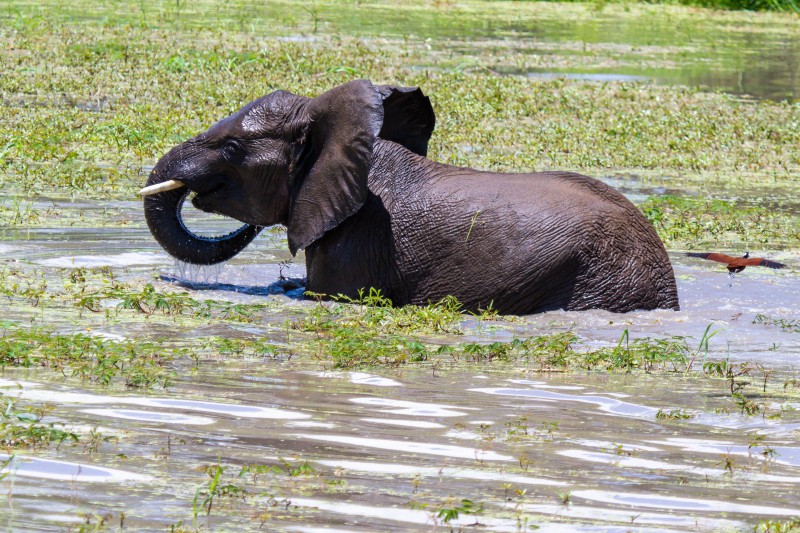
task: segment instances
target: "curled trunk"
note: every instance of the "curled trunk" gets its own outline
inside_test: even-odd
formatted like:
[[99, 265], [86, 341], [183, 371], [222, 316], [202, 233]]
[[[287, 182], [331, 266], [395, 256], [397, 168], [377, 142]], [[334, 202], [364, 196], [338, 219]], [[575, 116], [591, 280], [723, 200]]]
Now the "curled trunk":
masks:
[[[144, 197], [144, 210], [148, 226], [154, 238], [168, 253], [177, 259], [192, 264], [209, 265], [227, 261], [244, 249], [259, 233], [263, 227], [246, 224], [229, 234], [212, 238], [195, 235], [187, 228], [182, 219], [181, 212], [183, 203], [190, 191], [186, 186], [179, 189], [162, 192]], [[152, 175], [147, 185], [152, 185], [154, 180]]]

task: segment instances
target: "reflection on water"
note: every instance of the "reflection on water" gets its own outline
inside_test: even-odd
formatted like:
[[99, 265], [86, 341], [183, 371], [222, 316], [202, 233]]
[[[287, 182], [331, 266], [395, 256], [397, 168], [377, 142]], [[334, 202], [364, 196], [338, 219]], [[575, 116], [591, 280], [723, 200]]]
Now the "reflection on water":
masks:
[[718, 513], [722, 512], [748, 514], [795, 516], [800, 515], [800, 507], [792, 508], [786, 508], [766, 506], [759, 506], [726, 501], [698, 500], [657, 494], [631, 493], [617, 493], [594, 490], [573, 491], [575, 497], [599, 502], [620, 504], [635, 507], [640, 507], [684, 511]]
[[45, 459], [20, 455], [14, 455], [0, 454], [0, 462], [10, 461], [0, 471], [0, 475], [13, 480], [17, 476], [57, 481], [63, 481], [81, 483], [110, 482], [146, 482], [151, 481], [152, 477], [115, 469], [92, 465]]
[[296, 434], [296, 438], [330, 442], [363, 448], [374, 448], [386, 450], [405, 452], [412, 455], [424, 454], [464, 459], [473, 459], [479, 462], [488, 461], [512, 461], [513, 457], [489, 451], [452, 445], [420, 442], [355, 437], [336, 435]]
[[[580, 374], [518, 379], [522, 369], [497, 369], [483, 379], [489, 387], [465, 389], [460, 384], [472, 381], [473, 368], [444, 370], [433, 380], [425, 369], [373, 372], [369, 376], [397, 382], [398, 386], [354, 382], [348, 373], [319, 373], [257, 363], [248, 365], [248, 374], [262, 379], [236, 379], [236, 367], [203, 368], [179, 382], [169, 398], [71, 391], [26, 374], [20, 389], [8, 375], [0, 385], [20, 401], [48, 398], [58, 400], [53, 416], [72, 425], [98, 426], [121, 435], [120, 442], [88, 458], [79, 448], [62, 448], [57, 461], [26, 457], [8, 469], [16, 472], [12, 490], [19, 495], [52, 493], [44, 479], [68, 479], [73, 487], [65, 501], [76, 498], [125, 512], [129, 525], [163, 530], [172, 518], [189, 514], [193, 491], [208, 479], [196, 468], [222, 461], [232, 473], [228, 481], [243, 484], [234, 475], [243, 464], [311, 464], [322, 480], [346, 484], [331, 493], [317, 480], [297, 493], [279, 477], [276, 497], [285, 498], [286, 513], [271, 523], [273, 530], [310, 530], [323, 523], [354, 529], [369, 515], [372, 530], [395, 530], [414, 525], [443, 525], [438, 514], [448, 493], [481, 504], [481, 514], [461, 513], [455, 525], [483, 524], [492, 531], [516, 531], [518, 519], [551, 530], [653, 531], [752, 527], [753, 520], [800, 515], [800, 447], [795, 433], [752, 443], [753, 434], [740, 429], [759, 417], [733, 416], [740, 426], [713, 425], [713, 420], [658, 421], [654, 410], [678, 408], [712, 412], [722, 401], [716, 388], [698, 381], [642, 376]], [[257, 529], [250, 521], [237, 522], [236, 507], [227, 504], [215, 511], [240, 530]], [[165, 481], [173, 488], [156, 503], [133, 498], [141, 490], [158, 490]], [[124, 483], [113, 495], [92, 488], [93, 481]], [[35, 524], [66, 524], [66, 516], [41, 514]], [[0, 510], [0, 517], [13, 528], [17, 518]], [[564, 506], [560, 495], [569, 493], [572, 502]], [[247, 490], [275, 490], [269, 484]], [[409, 505], [412, 501], [426, 504], [422, 509]], [[159, 459], [169, 446], [169, 460]]]
[[533, 399], [549, 401], [557, 401], [561, 403], [568, 401], [595, 404], [600, 410], [621, 416], [628, 416], [640, 418], [653, 418], [658, 410], [653, 408], [629, 403], [613, 398], [589, 395], [578, 396], [533, 389], [482, 388], [480, 389], [471, 389], [472, 391], [505, 396], [515, 396], [527, 399]]

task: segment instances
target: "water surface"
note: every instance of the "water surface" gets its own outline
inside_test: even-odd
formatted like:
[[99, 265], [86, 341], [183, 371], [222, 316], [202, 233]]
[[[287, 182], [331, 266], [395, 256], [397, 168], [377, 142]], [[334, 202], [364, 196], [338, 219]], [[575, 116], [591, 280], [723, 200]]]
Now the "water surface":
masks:
[[[492, 531], [517, 531], [533, 524], [547, 531], [616, 531], [747, 530], [760, 520], [800, 517], [800, 423], [798, 398], [787, 390], [782, 417], [745, 416], [732, 406], [724, 381], [679, 374], [637, 375], [593, 373], [538, 374], [524, 362], [494, 365], [468, 364], [333, 371], [310, 359], [241, 358], [220, 355], [197, 365], [177, 360], [174, 384], [166, 390], [143, 391], [95, 386], [45, 369], [3, 371], [2, 392], [19, 406], [54, 405], [46, 420], [85, 436], [93, 430], [111, 438], [97, 444], [19, 451], [4, 469], [3, 489], [13, 496], [0, 509], [0, 520], [9, 530], [66, 528], [88, 516], [105, 516], [141, 531], [161, 531], [178, 522], [215, 529], [313, 531], [320, 528], [379, 531], [463, 527], [479, 524]], [[719, 265], [672, 253], [683, 310], [614, 314], [601, 311], [545, 313], [514, 322], [481, 322], [465, 316], [462, 334], [445, 340], [487, 342], [569, 330], [576, 332], [587, 346], [615, 346], [625, 328], [631, 337], [683, 335], [695, 346], [710, 323], [715, 331], [707, 358], [763, 364], [778, 380], [799, 375], [800, 334], [754, 321], [758, 314], [795, 321], [800, 304], [800, 284], [794, 270], [749, 269], [733, 278]], [[4, 320], [43, 320], [69, 331], [86, 330], [111, 339], [257, 335], [286, 344], [286, 323], [295, 308], [314, 305], [284, 295], [232, 290], [238, 287], [266, 287], [287, 272], [302, 277], [302, 258], [287, 264], [284, 236], [278, 231], [266, 235], [204, 282], [214, 290], [190, 291], [193, 298], [269, 304], [272, 314], [253, 324], [191, 322], [121, 313], [109, 319], [89, 313], [84, 324], [71, 323], [62, 312], [11, 305]], [[2, 244], [3, 264], [56, 282], [76, 267], [108, 268], [127, 283], [153, 283], [158, 290], [181, 290], [154, 275], [187, 281], [197, 273], [179, 270], [139, 223], [126, 227], [58, 232], [40, 228], [14, 234]], [[224, 471], [219, 482], [242, 491], [218, 498], [208, 516], [202, 502], [217, 465]], [[446, 525], [441, 511], [459, 507], [466, 498], [480, 513], [461, 512]], [[795, 252], [766, 251], [774, 258], [797, 266], [800, 258]], [[690, 413], [687, 420], [658, 419], [658, 410]], [[617, 185], [635, 195], [641, 190], [636, 181], [617, 177]], [[191, 223], [212, 232], [218, 221], [197, 219]], [[119, 208], [137, 218], [137, 204], [120, 204]]]

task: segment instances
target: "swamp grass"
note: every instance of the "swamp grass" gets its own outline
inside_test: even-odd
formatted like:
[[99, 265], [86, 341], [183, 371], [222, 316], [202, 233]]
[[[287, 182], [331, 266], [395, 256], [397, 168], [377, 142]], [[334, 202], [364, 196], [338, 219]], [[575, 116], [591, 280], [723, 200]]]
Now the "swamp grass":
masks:
[[[257, 97], [279, 88], [310, 96], [360, 76], [381, 83], [421, 86], [431, 98], [438, 117], [429, 156], [448, 163], [502, 171], [571, 169], [593, 174], [618, 171], [695, 176], [711, 175], [731, 188], [769, 184], [791, 188], [800, 169], [800, 107], [786, 103], [751, 101], [692, 88], [503, 76], [482, 64], [491, 48], [459, 60], [445, 45], [465, 34], [485, 35], [481, 25], [490, 11], [497, 24], [488, 34], [505, 36], [519, 16], [550, 21], [567, 13], [586, 20], [596, 15], [596, 8], [583, 5], [463, 2], [442, 7], [422, 2], [404, 2], [403, 9], [432, 39], [404, 34], [396, 12], [382, 4], [319, 2], [301, 12], [279, 2], [260, 5], [244, 1], [224, 4], [144, 1], [133, 7], [113, 2], [63, 4], [10, 1], [1, 13], [0, 61], [5, 68], [0, 81], [0, 184], [6, 198], [0, 205], [0, 222], [7, 228], [142, 225], [141, 218], [117, 208], [87, 215], [57, 204], [42, 209], [42, 197], [132, 200], [150, 168], [166, 150]], [[34, 323], [5, 322], [0, 357], [3, 367], [44, 367], [88, 382], [149, 388], [169, 386], [172, 369], [211, 358], [308, 358], [326, 367], [351, 369], [382, 365], [423, 364], [436, 369], [447, 363], [525, 363], [530, 371], [688, 372], [697, 356], [684, 339], [628, 339], [627, 329], [615, 349], [587, 349], [572, 332], [540, 335], [503, 342], [458, 342], [464, 319], [455, 300], [396, 309], [374, 291], [354, 300], [294, 309], [294, 317], [270, 328], [283, 331], [284, 342], [255, 338], [207, 336], [186, 346], [162, 341], [116, 341], [56, 330], [46, 323], [50, 312], [75, 325], [135, 319], [178, 327], [201, 323], [269, 324], [276, 304], [253, 305], [199, 300], [189, 293], [161, 290], [148, 283], [130, 285], [116, 280], [111, 270], [46, 269], [36, 274], [10, 266], [2, 269], [2, 295]], [[640, 206], [668, 246], [686, 248], [724, 243], [752, 243], [793, 248], [800, 245], [799, 219], [794, 213], [722, 199], [653, 195]], [[609, 6], [610, 15], [633, 21], [664, 11], [689, 25], [697, 11], [673, 7]], [[800, 21], [767, 15], [752, 21], [754, 30], [788, 33], [800, 30]], [[742, 14], [706, 13], [698, 24], [716, 28], [744, 21]], [[715, 367], [708, 373], [729, 381], [752, 370]], [[375, 15], [376, 8], [385, 15], [380, 26], [346, 26]], [[510, 55], [518, 68], [538, 60], [535, 54]], [[482, 323], [501, 319], [489, 309], [476, 318]], [[666, 43], [645, 53], [673, 53]], [[703, 178], [690, 180], [700, 194], [705, 193]]]
[[[247, 13], [247, 2], [214, 8], [202, 2], [183, 14], [166, 11], [162, 2], [144, 3], [127, 11], [111, 4], [92, 5], [93, 17], [78, 16], [66, 6], [47, 4], [37, 9], [29, 4], [10, 2], [5, 14], [6, 24], [0, 34], [0, 59], [6, 67], [0, 85], [4, 120], [0, 123], [2, 184], [5, 191], [132, 199], [148, 168], [170, 147], [191, 136], [255, 98], [279, 88], [310, 96], [362, 76], [377, 82], [422, 86], [432, 99], [439, 119], [431, 145], [431, 158], [450, 163], [506, 171], [566, 168], [589, 172], [606, 169], [716, 170], [732, 174], [747, 171], [790, 177], [800, 168], [800, 108], [788, 104], [743, 102], [735, 98], [691, 89], [626, 83], [593, 83], [570, 80], [540, 80], [492, 74], [478, 64], [457, 68], [433, 46], [421, 46], [418, 40], [381, 42], [320, 31], [307, 41], [289, 42], [275, 39], [279, 24], [231, 26], [227, 17], [213, 18], [220, 10]], [[457, 12], [443, 12], [444, 27], [455, 23]], [[466, 25], [477, 25], [481, 11], [467, 19]], [[411, 3], [425, 13], [431, 6]], [[785, 22], [795, 32], [800, 23]], [[202, 20], [201, 30], [189, 21]], [[292, 34], [291, 24], [283, 31]]]
[[[739, 363], [709, 357], [709, 342], [715, 334], [710, 325], [700, 341], [678, 336], [666, 338], [634, 338], [626, 328], [615, 346], [595, 347], [571, 331], [540, 334], [508, 341], [460, 340], [466, 332], [474, 337], [487, 324], [506, 319], [489, 310], [474, 316], [461, 315], [459, 303], [451, 298], [425, 306], [394, 307], [375, 290], [355, 299], [311, 303], [295, 308], [293, 317], [271, 326], [270, 305], [195, 300], [187, 292], [159, 290], [149, 283], [142, 288], [119, 281], [108, 269], [61, 269], [62, 281], [24, 284], [14, 280], [17, 272], [4, 271], [5, 301], [18, 310], [23, 303], [38, 309], [29, 322], [7, 320], [0, 323], [0, 368], [4, 371], [50, 371], [67, 379], [103, 387], [119, 387], [152, 390], [170, 388], [175, 374], [193, 370], [212, 361], [273, 360], [280, 363], [337, 370], [358, 370], [419, 365], [434, 373], [465, 365], [508, 367], [532, 375], [559, 373], [613, 373], [673, 375], [705, 380], [730, 397], [725, 412], [777, 418], [785, 414], [787, 401], [798, 396], [798, 382], [759, 364]], [[47, 407], [36, 404], [17, 406], [8, 398], [0, 426], [0, 441], [8, 449], [84, 442], [86, 436], [60, 429], [54, 422], [24, 413]], [[157, 333], [140, 334], [135, 338], [106, 338], [103, 333], [66, 332], [49, 325], [55, 315], [63, 323], [87, 323], [81, 316], [87, 311], [100, 315], [99, 330], [103, 324], [170, 321], [171, 338], [160, 338]], [[241, 324], [264, 323], [274, 331], [267, 335], [235, 334], [235, 328]], [[230, 335], [203, 335], [203, 329], [215, 324], [228, 325]], [[692, 417], [690, 413], [666, 411], [658, 419], [679, 420]], [[794, 327], [762, 316], [755, 320], [767, 326]], [[467, 319], [478, 323], [467, 327]]]
[[[142, 226], [141, 217], [113, 209], [87, 215], [56, 202], [35, 203], [43, 194], [49, 198], [89, 198], [133, 201], [150, 168], [172, 146], [197, 133], [244, 104], [275, 89], [315, 95], [359, 76], [376, 82], [423, 86], [437, 112], [437, 127], [431, 140], [431, 158], [458, 165], [499, 171], [569, 169], [596, 175], [619, 171], [670, 174], [656, 179], [665, 184], [686, 182], [686, 177], [714, 174], [716, 185], [731, 189], [796, 186], [800, 174], [800, 107], [786, 103], [758, 102], [688, 88], [501, 76], [476, 63], [454, 64], [443, 40], [430, 44], [417, 38], [358, 38], [338, 34], [335, 20], [306, 40], [284, 41], [275, 37], [309, 30], [304, 17], [284, 21], [273, 12], [252, 14], [254, 24], [234, 24], [254, 8], [248, 2], [213, 7], [202, 2], [174, 10], [160, 2], [143, 2], [129, 9], [113, 3], [92, 4], [92, 9], [46, 3], [38, 7], [22, 2], [9, 2], [0, 32], [0, 63], [7, 67], [0, 78], [0, 186], [7, 198], [0, 204], [0, 223], [6, 228], [61, 227], [91, 223], [98, 226]], [[705, 244], [798, 246], [798, 216], [778, 209], [725, 207], [721, 200], [706, 204], [690, 199], [653, 197], [642, 207], [669, 246], [690, 248]], [[487, 4], [467, 3], [439, 11], [424, 3], [409, 3], [416, 17], [435, 11], [443, 29], [465, 26], [476, 32]], [[564, 9], [588, 17], [585, 7], [513, 4], [532, 17], [552, 18]], [[707, 14], [705, 18], [721, 26], [739, 20], [740, 15]], [[758, 21], [773, 24], [775, 31], [797, 31], [800, 21]], [[320, 17], [343, 5], [319, 2]], [[701, 179], [687, 181], [700, 195], [709, 186]], [[636, 10], [617, 14], [624, 19], [646, 16]], [[503, 3], [497, 6], [502, 21], [511, 7]], [[258, 17], [277, 16], [270, 24], [257, 24]], [[692, 13], [669, 7], [682, 18]], [[365, 3], [361, 17], [375, 7]]]

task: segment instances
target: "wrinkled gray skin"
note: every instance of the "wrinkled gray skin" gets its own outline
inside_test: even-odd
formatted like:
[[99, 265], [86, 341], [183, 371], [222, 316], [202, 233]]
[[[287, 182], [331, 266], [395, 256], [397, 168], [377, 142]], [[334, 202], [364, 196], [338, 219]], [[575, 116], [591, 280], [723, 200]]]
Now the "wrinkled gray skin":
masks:
[[[674, 273], [661, 240], [640, 212], [617, 191], [594, 179], [574, 173], [499, 174], [440, 164], [424, 157], [435, 120], [429, 100], [417, 89], [377, 86], [363, 80], [347, 83], [312, 99], [278, 91], [257, 100], [166, 154], [153, 169], [148, 185], [176, 178], [188, 187], [145, 197], [145, 215], [154, 237], [173, 256], [192, 263], [209, 264], [227, 260], [243, 249], [264, 226], [286, 225], [291, 253], [306, 249], [307, 291], [355, 297], [361, 288], [376, 287], [396, 305], [428, 303], [453, 294], [469, 311], [492, 307], [502, 313], [525, 314], [557, 309], [578, 310], [599, 308], [617, 312], [654, 308], [679, 309]], [[216, 240], [196, 238], [179, 219], [181, 202], [189, 190], [196, 192], [193, 204], [199, 209], [232, 217], [247, 224], [236, 234]]]

